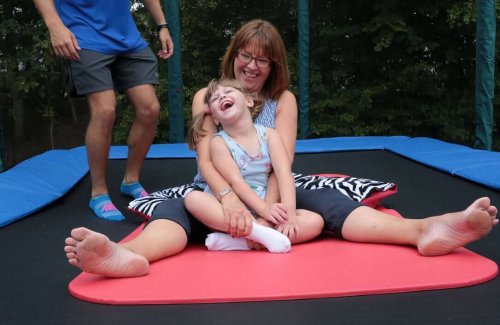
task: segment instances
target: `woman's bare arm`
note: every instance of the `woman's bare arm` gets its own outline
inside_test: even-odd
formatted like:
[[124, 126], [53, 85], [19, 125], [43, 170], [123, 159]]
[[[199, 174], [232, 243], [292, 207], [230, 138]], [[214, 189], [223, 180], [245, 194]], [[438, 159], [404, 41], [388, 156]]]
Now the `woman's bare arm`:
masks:
[[[297, 129], [297, 122], [298, 114], [297, 103], [294, 95], [289, 91], [284, 91], [279, 99], [276, 114], [275, 129], [281, 137], [286, 149], [287, 150], [290, 162], [293, 162], [294, 158]], [[276, 177], [274, 173], [271, 173], [265, 199], [268, 204], [281, 201]]]

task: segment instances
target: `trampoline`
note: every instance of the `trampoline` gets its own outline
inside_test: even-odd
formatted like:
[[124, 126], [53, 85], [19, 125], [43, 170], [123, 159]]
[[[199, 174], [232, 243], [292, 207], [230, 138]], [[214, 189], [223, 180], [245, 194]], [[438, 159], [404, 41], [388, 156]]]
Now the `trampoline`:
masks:
[[[125, 160], [115, 159], [110, 161], [108, 180], [112, 198], [128, 218], [122, 222], [109, 222], [93, 217], [87, 206], [91, 180], [84, 172], [80, 181], [65, 194], [0, 229], [0, 251], [2, 269], [0, 311], [0, 324], [89, 324], [129, 324], [166, 322], [172, 324], [334, 324], [446, 324], [498, 324], [500, 320], [500, 281], [498, 277], [488, 282], [464, 288], [364, 296], [281, 301], [209, 304], [119, 306], [88, 303], [72, 297], [67, 290], [68, 283], [81, 272], [68, 264], [62, 250], [64, 239], [73, 227], [84, 226], [106, 234], [113, 240], [120, 240], [143, 222], [142, 218], [124, 210], [129, 200], [120, 194], [118, 188], [125, 166]], [[479, 196], [489, 196], [496, 207], [500, 205], [498, 174], [500, 161], [500, 154], [492, 152], [486, 157], [473, 155], [457, 169], [449, 155], [447, 164], [430, 167], [436, 160], [429, 161], [432, 138], [427, 144], [415, 145], [419, 140], [411, 145], [402, 145], [408, 138], [387, 138], [329, 139], [299, 141], [293, 171], [300, 173], [337, 173], [392, 182], [398, 185], [398, 193], [383, 200], [384, 205], [412, 218], [418, 218], [462, 209]], [[187, 151], [177, 157], [163, 158], [154, 149], [143, 167], [142, 181], [150, 192], [190, 182], [195, 172], [195, 161]], [[500, 260], [500, 233], [498, 228], [485, 238], [466, 247], [471, 250], [499, 264]], [[473, 170], [480, 169], [492, 185], [480, 183], [459, 171], [478, 164]], [[477, 153], [471, 149], [439, 142], [438, 152], [448, 148], [456, 152]], [[412, 148], [411, 154], [386, 150], [390, 147]], [[115, 158], [122, 158], [123, 152], [118, 148], [110, 154]]]
[[[121, 182], [125, 165], [123, 148], [112, 149], [108, 175], [111, 198], [127, 217], [123, 222], [110, 222], [95, 218], [87, 207], [91, 185], [83, 157], [84, 147], [70, 151], [48, 152], [49, 160], [44, 162], [37, 157], [0, 175], [0, 250], [2, 274], [0, 281], [0, 325], [23, 324], [137, 324], [141, 323], [196, 324], [464, 324], [500, 324], [500, 277], [484, 283], [464, 288], [349, 297], [279, 301], [206, 304], [117, 306], [88, 303], [72, 297], [67, 290], [68, 283], [81, 272], [68, 264], [63, 252], [64, 241], [73, 227], [83, 226], [105, 234], [115, 241], [122, 239], [143, 222], [142, 218], [126, 210], [129, 199], [119, 193], [118, 186]], [[335, 147], [326, 139], [299, 141], [293, 171], [304, 174], [337, 173], [392, 182], [398, 185], [398, 193], [383, 200], [384, 206], [395, 209], [407, 217], [416, 218], [462, 209], [478, 197], [489, 196], [495, 206], [500, 206], [500, 153], [479, 151], [426, 139], [405, 143], [406, 138], [385, 138], [341, 139], [341, 146]], [[190, 182], [196, 170], [194, 155], [175, 145], [167, 147], [154, 147], [144, 165], [141, 181], [149, 192]], [[500, 229], [496, 229], [487, 237], [466, 247], [471, 250], [500, 264]], [[477, 75], [480, 80], [483, 74], [493, 74], [493, 64], [482, 58], [485, 53], [478, 53], [478, 63], [489, 63], [489, 68], [478, 66]], [[477, 112], [484, 117], [491, 109], [491, 103], [479, 98]], [[481, 1], [490, 5], [483, 10], [494, 16], [494, 1]], [[173, 147], [176, 154], [165, 155], [164, 150]], [[479, 44], [487, 43], [479, 36], [477, 49], [485, 51]], [[485, 29], [483, 20], [478, 20], [478, 27]], [[483, 148], [491, 147], [491, 143], [484, 141]], [[172, 1], [165, 3], [175, 7], [179, 6]], [[495, 38], [491, 31], [477, 34], [487, 34]], [[31, 186], [36, 179], [36, 186]]]

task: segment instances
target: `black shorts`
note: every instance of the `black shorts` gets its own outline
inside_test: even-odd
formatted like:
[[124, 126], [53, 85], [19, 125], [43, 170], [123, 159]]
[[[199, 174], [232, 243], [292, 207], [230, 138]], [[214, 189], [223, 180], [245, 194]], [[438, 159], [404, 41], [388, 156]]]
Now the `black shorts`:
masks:
[[296, 209], [303, 209], [315, 212], [321, 215], [324, 220], [324, 230], [331, 232], [338, 238], [342, 238], [342, 228], [346, 219], [353, 210], [364, 205], [361, 203], [353, 200], [339, 192], [338, 190], [330, 188], [316, 189], [316, 190], [297, 188], [296, 191]]
[[[346, 219], [353, 210], [364, 205], [361, 203], [352, 200], [335, 189], [327, 188], [314, 190], [298, 188], [296, 190], [296, 205], [297, 209], [304, 209], [315, 212], [321, 215], [324, 220], [324, 230], [331, 232], [338, 238], [342, 238], [342, 228]], [[189, 239], [193, 241], [203, 241], [211, 230], [196, 219], [187, 211], [184, 205], [184, 197], [166, 200], [158, 205], [155, 209], [149, 222], [159, 219], [165, 219], [170, 220], [180, 225], [185, 231]]]
[[109, 54], [88, 50], [83, 50], [79, 51], [80, 60], [76, 61], [69, 61], [70, 73], [70, 81], [76, 90], [77, 95], [84, 95], [107, 90], [116, 90], [123, 93], [127, 89], [146, 84], [159, 84], [158, 61], [154, 54], [148, 46], [140, 51], [122, 54]]
[[156, 207], [148, 224], [155, 220], [164, 219], [172, 221], [180, 225], [185, 231], [188, 238], [193, 242], [203, 242], [208, 234], [213, 231], [199, 221], [190, 214], [185, 207], [184, 202], [184, 198], [175, 198], [166, 200], [161, 203]]

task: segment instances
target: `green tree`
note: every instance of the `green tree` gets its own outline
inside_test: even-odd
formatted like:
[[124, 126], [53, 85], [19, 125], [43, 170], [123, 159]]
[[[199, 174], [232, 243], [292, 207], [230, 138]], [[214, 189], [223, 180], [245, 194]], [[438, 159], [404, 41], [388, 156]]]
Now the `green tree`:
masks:
[[[341, 1], [311, 0], [311, 63], [311, 128], [313, 137], [368, 135], [391, 135], [426, 136], [471, 146], [474, 138], [475, 2], [445, 0], [412, 2], [396, 0], [361, 0]], [[88, 112], [85, 102], [66, 96], [66, 63], [53, 55], [47, 30], [33, 3], [5, 0], [0, 5], [0, 111], [4, 128], [2, 142], [9, 158], [8, 165], [26, 158], [18, 152], [33, 146], [32, 155], [49, 149], [62, 147], [60, 130], [69, 122], [60, 120], [71, 111], [70, 128], [77, 121], [85, 126]], [[211, 79], [219, 76], [220, 61], [232, 36], [241, 25], [251, 19], [260, 18], [271, 21], [283, 36], [288, 53], [291, 82], [290, 89], [297, 94], [297, 5], [295, 1], [230, 0], [181, 0], [180, 4], [182, 37], [182, 50], [186, 128], [189, 122], [191, 97]], [[167, 65], [163, 61], [160, 65], [160, 84], [157, 91], [162, 107], [156, 142], [168, 142]], [[124, 144], [133, 118], [133, 111], [124, 96], [119, 96], [117, 121], [114, 132], [113, 144]], [[134, 0], [134, 16], [143, 35], [155, 52], [159, 49], [156, 28], [140, 1]], [[494, 149], [500, 150], [500, 136], [498, 132], [500, 114], [495, 114]], [[75, 130], [70, 134], [83, 144], [84, 129]], [[495, 82], [496, 93], [500, 94], [500, 77]], [[497, 37], [497, 59], [500, 53], [500, 38]], [[500, 106], [500, 95], [495, 100], [496, 112]]]
[[[386, 0], [374, 2], [359, 0], [352, 2], [335, 3], [335, 8], [325, 8], [326, 2], [314, 3], [313, 8], [313, 68], [313, 98], [321, 98], [313, 103], [313, 129], [317, 136], [332, 135], [383, 135], [402, 134], [412, 136], [427, 136], [462, 142], [470, 141], [471, 134], [462, 130], [473, 128], [470, 117], [474, 115], [473, 104], [474, 50], [474, 28], [473, 24], [449, 25], [448, 12], [453, 5], [453, 1], [427, 1], [416, 3]], [[324, 14], [333, 11], [334, 16]]]
[[[64, 63], [52, 55], [50, 40], [48, 38], [45, 26], [32, 2], [22, 2], [7, 0], [0, 5], [0, 38], [2, 42], [0, 49], [0, 87], [1, 99], [0, 104], [1, 114], [6, 130], [4, 140], [9, 143], [4, 144], [11, 160], [15, 159], [15, 152], [25, 144], [33, 135], [33, 128], [39, 123], [45, 124], [47, 131], [45, 141], [49, 146], [54, 147], [53, 133], [55, 118], [58, 113], [56, 108], [68, 104], [64, 98], [65, 84]], [[7, 161], [9, 165], [13, 161]]]

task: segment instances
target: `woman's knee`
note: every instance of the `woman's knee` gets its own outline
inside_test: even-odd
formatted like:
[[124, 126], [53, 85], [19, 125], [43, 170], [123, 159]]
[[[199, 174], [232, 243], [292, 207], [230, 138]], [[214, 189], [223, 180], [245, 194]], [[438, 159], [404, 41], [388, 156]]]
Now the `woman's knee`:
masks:
[[186, 195], [184, 199], [184, 204], [186, 208], [189, 212], [190, 211], [196, 206], [199, 204], [199, 201], [202, 197], [204, 192], [198, 191], [192, 191]]
[[297, 214], [299, 222], [299, 227], [314, 236], [320, 235], [323, 230], [324, 226], [324, 220], [321, 215], [307, 210], [297, 210]]
[[177, 239], [183, 239], [186, 243], [191, 231], [191, 221], [184, 206], [184, 199], [169, 199], [159, 204], [154, 211], [152, 217], [145, 230], [150, 227], [165, 232], [165, 229], [174, 233]]
[[188, 234], [186, 229], [180, 224], [172, 220], [168, 219], [158, 219], [153, 221], [144, 229], [143, 233], [146, 232], [148, 233], [152, 243], [157, 242], [161, 245], [167, 250], [171, 251], [171, 254], [175, 254], [183, 250], [187, 246], [188, 240]]

